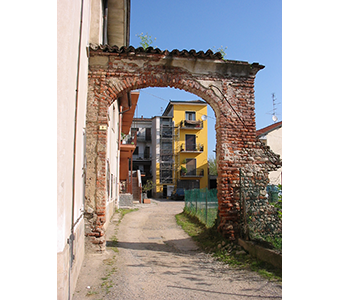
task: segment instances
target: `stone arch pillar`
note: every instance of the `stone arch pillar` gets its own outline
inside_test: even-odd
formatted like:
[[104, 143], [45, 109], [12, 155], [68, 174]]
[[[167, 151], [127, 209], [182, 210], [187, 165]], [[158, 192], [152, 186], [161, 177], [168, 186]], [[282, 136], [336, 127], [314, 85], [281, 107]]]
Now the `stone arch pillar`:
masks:
[[220, 56], [211, 52], [181, 51], [175, 50], [171, 52], [149, 48], [145, 50], [140, 48], [126, 47], [121, 48], [106, 46], [101, 47], [95, 46], [90, 49], [87, 111], [87, 166], [86, 199], [85, 203], [87, 247], [97, 245], [96, 250], [105, 250], [105, 234], [103, 227], [106, 220], [105, 212], [106, 198], [106, 164], [107, 132], [100, 127], [108, 124], [107, 113], [108, 107], [122, 95], [132, 90], [148, 87], [173, 87], [190, 92], [204, 99], [214, 110], [216, 117], [216, 128], [218, 176], [218, 194], [220, 223], [218, 228], [225, 236], [231, 239], [237, 239], [239, 235], [240, 208], [238, 190], [238, 168], [257, 163], [250, 156], [248, 150], [256, 148], [256, 133], [254, 103], [254, 82], [256, 73], [264, 66], [236, 61], [223, 61]]

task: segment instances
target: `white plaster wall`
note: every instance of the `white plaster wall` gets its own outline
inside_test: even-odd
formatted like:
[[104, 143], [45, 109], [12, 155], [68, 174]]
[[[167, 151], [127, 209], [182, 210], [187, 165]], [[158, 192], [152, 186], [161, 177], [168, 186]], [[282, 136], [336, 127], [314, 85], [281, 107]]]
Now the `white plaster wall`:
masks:
[[[74, 129], [77, 76], [78, 48], [80, 23], [81, 1], [58, 0], [57, 9], [57, 133], [57, 237], [58, 291], [57, 295], [58, 299], [67, 299], [68, 291], [69, 254], [67, 240], [71, 233], [73, 157]], [[88, 60], [86, 50], [89, 36], [90, 0], [83, 0], [83, 24], [80, 63], [77, 116], [75, 168], [75, 196], [74, 221], [81, 217], [74, 229], [75, 236], [74, 247], [75, 259], [71, 271], [71, 286], [70, 290], [72, 295], [84, 256], [84, 236], [82, 212], [83, 204], [83, 184], [82, 169], [84, 161], [83, 132], [85, 125], [86, 112]]]
[[[58, 231], [58, 237], [57, 250], [62, 251], [64, 247], [71, 228], [72, 179], [73, 167], [73, 152], [74, 130], [76, 87], [79, 33], [81, 1], [72, 1], [62, 0], [58, 2], [58, 35], [57, 54], [58, 70], [57, 77], [58, 81], [57, 86], [57, 114], [58, 118], [57, 125], [57, 155], [58, 159], [57, 163], [58, 173], [57, 177], [58, 205], [57, 215]], [[84, 0], [83, 25], [80, 59], [79, 86], [76, 136], [77, 140], [76, 147], [76, 157], [75, 164], [76, 168], [75, 189], [75, 220], [80, 216], [83, 202], [83, 186], [82, 169], [84, 160], [83, 131], [85, 127], [87, 92], [87, 84], [88, 60], [86, 52], [86, 48], [88, 41], [89, 15], [89, 0]]]
[[[113, 175], [112, 191], [112, 195], [107, 199], [107, 215], [106, 219], [109, 220], [114, 212], [115, 204], [118, 200], [118, 189], [119, 187], [117, 183], [119, 183], [119, 151], [118, 147], [119, 139], [119, 110], [118, 105], [116, 100], [109, 108], [108, 112], [109, 116], [109, 122], [107, 138], [108, 138], [107, 158], [110, 163], [110, 176]], [[111, 188], [111, 181], [110, 186]]]
[[100, 0], [92, 0], [90, 1], [91, 7], [90, 30], [90, 32], [89, 43], [96, 44], [102, 44], [103, 38], [103, 12], [102, 1]]
[[[270, 146], [271, 150], [277, 154], [279, 154], [282, 160], [282, 127], [268, 133], [266, 136], [267, 140], [267, 145]], [[278, 169], [278, 170], [270, 172], [269, 175], [270, 183], [273, 184], [281, 184], [282, 182], [282, 168]]]

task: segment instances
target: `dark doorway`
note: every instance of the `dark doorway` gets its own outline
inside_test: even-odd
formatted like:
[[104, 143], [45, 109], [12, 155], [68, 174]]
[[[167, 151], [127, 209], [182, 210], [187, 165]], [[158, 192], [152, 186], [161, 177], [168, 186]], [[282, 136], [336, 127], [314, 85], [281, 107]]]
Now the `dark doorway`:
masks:
[[163, 199], [166, 199], [167, 197], [167, 185], [163, 185]]

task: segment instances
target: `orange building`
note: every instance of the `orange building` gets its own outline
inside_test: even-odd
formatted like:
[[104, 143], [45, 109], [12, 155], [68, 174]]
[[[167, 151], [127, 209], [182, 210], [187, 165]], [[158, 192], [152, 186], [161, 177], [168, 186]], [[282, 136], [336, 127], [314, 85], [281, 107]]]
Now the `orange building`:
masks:
[[139, 96], [139, 92], [131, 92], [129, 96], [129, 94], [124, 98], [122, 100], [120, 104], [120, 110], [121, 136], [119, 144], [120, 152], [120, 181], [121, 187], [120, 191], [123, 193], [132, 193], [132, 166], [133, 160], [132, 155], [135, 150], [136, 146], [137, 136], [135, 132], [134, 136], [129, 135], [135, 110]]

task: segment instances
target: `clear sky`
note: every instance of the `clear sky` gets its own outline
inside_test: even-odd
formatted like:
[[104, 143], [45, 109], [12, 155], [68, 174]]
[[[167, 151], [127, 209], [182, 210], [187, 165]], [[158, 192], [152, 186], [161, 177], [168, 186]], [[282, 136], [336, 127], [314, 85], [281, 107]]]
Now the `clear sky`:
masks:
[[[183, 49], [200, 51], [215, 50], [226, 47], [226, 59], [245, 61], [250, 63], [258, 62], [266, 67], [257, 73], [255, 83], [255, 102], [256, 124], [257, 129], [273, 124], [272, 115], [273, 108], [272, 93], [275, 93], [276, 103], [276, 113], [278, 120], [282, 121], [282, 5], [280, 0], [216, 0], [212, 1], [194, 0], [174, 0], [170, 1], [162, 0], [131, 0], [130, 44], [136, 47], [140, 47], [140, 40], [137, 34], [146, 33], [156, 39], [151, 46], [164, 50]], [[149, 88], [141, 90], [136, 116], [150, 117], [161, 114], [162, 109], [164, 110], [169, 100], [192, 100], [199, 99], [196, 95], [183, 91], [170, 88]], [[213, 110], [208, 105], [208, 156], [212, 155], [215, 148], [215, 123]]]

